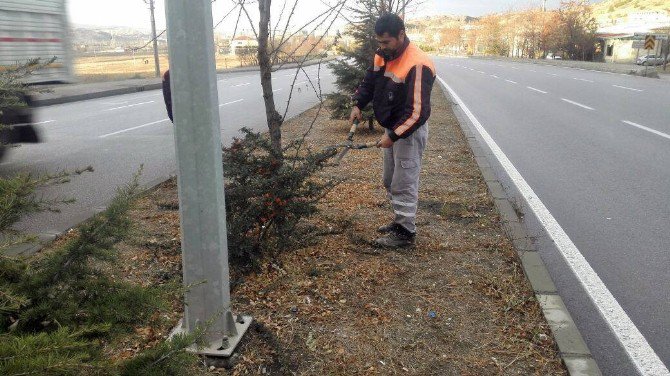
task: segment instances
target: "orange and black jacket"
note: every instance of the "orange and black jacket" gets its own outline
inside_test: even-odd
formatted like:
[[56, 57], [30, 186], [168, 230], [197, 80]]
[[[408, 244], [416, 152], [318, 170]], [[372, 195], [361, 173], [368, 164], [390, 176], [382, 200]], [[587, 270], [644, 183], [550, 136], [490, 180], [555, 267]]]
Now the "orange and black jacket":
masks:
[[408, 137], [428, 120], [431, 111], [430, 100], [431, 91], [436, 75], [434, 65], [430, 58], [405, 37], [405, 44], [392, 56], [385, 58], [379, 50], [375, 55], [373, 66], [368, 69], [365, 77], [353, 97], [357, 107], [363, 109], [372, 100], [376, 120], [384, 127], [391, 130], [390, 137], [393, 141]]

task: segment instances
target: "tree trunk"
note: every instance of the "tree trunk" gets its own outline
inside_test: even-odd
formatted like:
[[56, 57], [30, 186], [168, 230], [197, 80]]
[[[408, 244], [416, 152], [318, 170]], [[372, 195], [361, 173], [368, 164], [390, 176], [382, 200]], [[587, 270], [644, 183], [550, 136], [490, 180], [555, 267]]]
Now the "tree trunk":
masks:
[[269, 51], [270, 18], [271, 0], [259, 0], [260, 23], [258, 37], [258, 58], [260, 69], [260, 75], [267, 121], [272, 145], [274, 151], [279, 159], [282, 157], [281, 134], [282, 117], [276, 109], [273, 94], [271, 73], [272, 69], [271, 59]]

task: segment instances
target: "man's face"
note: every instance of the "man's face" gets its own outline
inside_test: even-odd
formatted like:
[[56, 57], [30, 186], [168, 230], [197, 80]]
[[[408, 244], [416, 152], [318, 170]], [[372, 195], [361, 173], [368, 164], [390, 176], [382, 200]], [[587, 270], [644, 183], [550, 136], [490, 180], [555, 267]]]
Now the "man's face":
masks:
[[393, 53], [399, 49], [403, 45], [405, 36], [405, 31], [401, 30], [397, 38], [390, 36], [387, 32], [382, 35], [375, 35], [379, 46], [383, 53], [389, 55]]

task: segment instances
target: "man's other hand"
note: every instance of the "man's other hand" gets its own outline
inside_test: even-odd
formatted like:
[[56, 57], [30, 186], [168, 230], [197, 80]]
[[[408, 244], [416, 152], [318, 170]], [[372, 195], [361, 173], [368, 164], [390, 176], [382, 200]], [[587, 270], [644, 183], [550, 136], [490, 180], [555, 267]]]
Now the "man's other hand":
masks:
[[349, 122], [353, 124], [354, 120], [362, 121], [362, 113], [360, 109], [356, 106], [355, 105], [352, 109], [350, 116]]
[[377, 147], [382, 148], [388, 148], [392, 147], [394, 142], [391, 139], [385, 132], [381, 139], [377, 145]]

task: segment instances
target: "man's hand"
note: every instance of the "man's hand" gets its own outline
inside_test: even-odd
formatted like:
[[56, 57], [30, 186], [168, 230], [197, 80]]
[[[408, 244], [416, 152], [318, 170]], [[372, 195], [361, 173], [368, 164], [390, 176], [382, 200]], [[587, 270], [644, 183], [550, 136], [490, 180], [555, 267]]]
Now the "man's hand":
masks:
[[385, 133], [384, 134], [379, 142], [378, 141], [377, 147], [380, 148], [390, 148], [392, 147], [394, 143], [388, 135], [389, 134]]
[[353, 124], [354, 120], [362, 121], [362, 113], [360, 109], [356, 106], [355, 105], [352, 109], [350, 116], [349, 122]]

